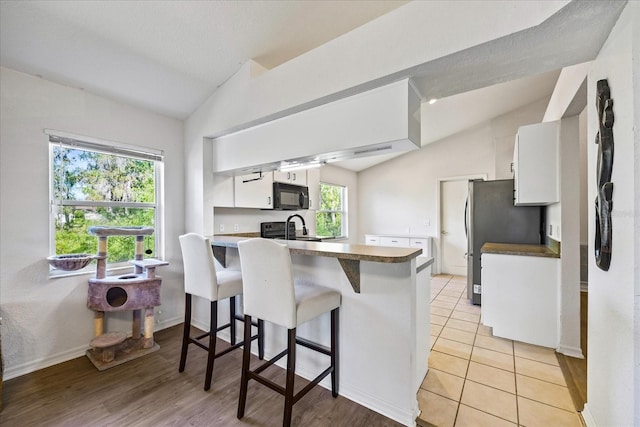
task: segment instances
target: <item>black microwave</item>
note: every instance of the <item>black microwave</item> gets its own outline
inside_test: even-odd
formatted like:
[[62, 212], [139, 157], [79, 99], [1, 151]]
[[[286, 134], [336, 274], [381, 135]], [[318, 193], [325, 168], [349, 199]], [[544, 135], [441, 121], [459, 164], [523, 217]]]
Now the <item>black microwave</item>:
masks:
[[273, 194], [274, 210], [301, 210], [309, 208], [309, 200], [308, 187], [278, 182], [273, 182]]

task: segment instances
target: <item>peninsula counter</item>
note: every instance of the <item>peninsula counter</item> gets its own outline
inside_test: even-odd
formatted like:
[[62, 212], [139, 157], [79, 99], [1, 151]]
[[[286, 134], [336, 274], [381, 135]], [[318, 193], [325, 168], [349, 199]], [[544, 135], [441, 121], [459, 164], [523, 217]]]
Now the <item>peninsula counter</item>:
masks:
[[[430, 281], [432, 258], [418, 258], [422, 251], [414, 248], [379, 247], [329, 242], [283, 241], [290, 248], [296, 280], [313, 282], [339, 291], [342, 295], [339, 348], [340, 378], [339, 390], [341, 395], [408, 426], [413, 426], [419, 412], [417, 393], [427, 372], [430, 344]], [[216, 258], [224, 268], [240, 270], [237, 242], [248, 237], [215, 236], [210, 238]], [[311, 380], [327, 366], [326, 357], [299, 347], [296, 374]], [[329, 316], [325, 314], [298, 327], [298, 335], [329, 346]], [[265, 324], [265, 355], [269, 359], [286, 347], [286, 331], [274, 325]], [[326, 378], [321, 385], [330, 390], [330, 382]]]

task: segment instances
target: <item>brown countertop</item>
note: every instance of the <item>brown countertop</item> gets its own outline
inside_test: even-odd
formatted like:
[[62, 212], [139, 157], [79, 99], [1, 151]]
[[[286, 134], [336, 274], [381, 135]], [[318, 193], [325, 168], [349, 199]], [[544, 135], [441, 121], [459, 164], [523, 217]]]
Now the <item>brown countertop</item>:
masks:
[[[314, 242], [290, 240], [277, 240], [288, 246], [292, 254], [329, 257], [337, 258], [355, 292], [360, 294], [360, 261], [364, 261], [384, 263], [403, 263], [418, 257], [423, 251], [419, 248], [409, 248], [387, 247], [329, 242]], [[237, 248], [237, 243], [250, 237], [221, 235], [209, 237], [215, 258], [224, 266], [226, 265], [226, 248]], [[416, 263], [416, 274], [433, 263], [433, 259], [431, 256], [428, 260], [420, 259]]]
[[[278, 242], [286, 244], [289, 246], [291, 253], [296, 254], [331, 257], [352, 260], [377, 262], [388, 263], [400, 263], [405, 262], [417, 257], [422, 253], [422, 249], [418, 248], [407, 248], [387, 247], [329, 242], [312, 242], [289, 240], [278, 240]], [[209, 236], [212, 246], [227, 247], [237, 248], [237, 241], [245, 240], [249, 237], [223, 235], [221, 236]]]
[[552, 249], [548, 246], [543, 245], [525, 244], [492, 243], [488, 242], [482, 246], [481, 251], [482, 253], [486, 253], [507, 255], [530, 256], [556, 258], [560, 258], [560, 253]]

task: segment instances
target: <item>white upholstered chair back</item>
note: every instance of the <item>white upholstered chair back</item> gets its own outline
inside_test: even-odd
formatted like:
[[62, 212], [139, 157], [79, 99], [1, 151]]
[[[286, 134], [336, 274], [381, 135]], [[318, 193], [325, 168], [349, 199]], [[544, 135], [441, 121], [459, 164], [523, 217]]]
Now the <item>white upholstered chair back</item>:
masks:
[[290, 329], [296, 327], [296, 303], [291, 259], [288, 246], [268, 239], [256, 238], [238, 242], [238, 247], [241, 265], [243, 285], [244, 313]]
[[184, 273], [184, 281], [185, 293], [205, 298], [211, 301], [217, 301], [218, 297], [218, 289], [215, 265], [212, 248], [209, 239], [195, 233], [188, 233], [179, 237], [183, 257]]

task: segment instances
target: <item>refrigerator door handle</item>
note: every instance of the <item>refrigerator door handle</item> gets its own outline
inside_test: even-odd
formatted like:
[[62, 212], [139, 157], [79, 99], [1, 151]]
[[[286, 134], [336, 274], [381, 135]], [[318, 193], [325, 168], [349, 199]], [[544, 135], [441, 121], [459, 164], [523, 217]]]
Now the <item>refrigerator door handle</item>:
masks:
[[468, 221], [469, 223], [468, 212], [469, 198], [468, 195], [465, 201], [464, 221], [465, 229], [465, 236], [468, 240], [468, 228], [469, 226]]

